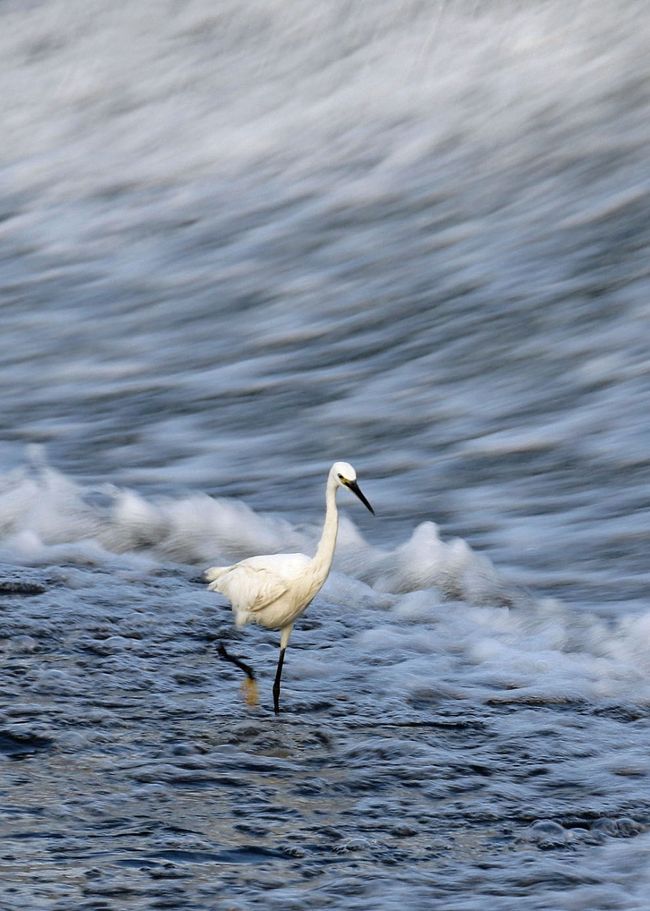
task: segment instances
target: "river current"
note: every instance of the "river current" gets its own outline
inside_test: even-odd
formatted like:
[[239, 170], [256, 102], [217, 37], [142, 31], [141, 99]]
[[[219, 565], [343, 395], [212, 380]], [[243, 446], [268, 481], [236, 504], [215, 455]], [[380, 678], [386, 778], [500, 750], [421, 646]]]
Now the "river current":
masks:
[[[650, 620], [648, 550], [650, 491], [649, 266], [649, 19], [641, 2], [388, 2], [132, 2], [33, 0], [0, 5], [3, 135], [0, 153], [0, 769], [0, 904], [3, 911], [90, 911], [304, 909], [453, 911], [648, 911], [650, 907]], [[332, 575], [291, 636], [283, 677], [283, 714], [275, 719], [270, 698], [279, 635], [257, 628], [235, 631], [228, 605], [201, 582], [203, 568], [260, 553], [313, 551], [321, 530], [327, 469], [337, 458], [353, 462], [376, 518], [343, 490], [338, 497], [343, 516]], [[221, 640], [256, 667], [262, 704], [245, 706], [239, 671], [217, 657]]]

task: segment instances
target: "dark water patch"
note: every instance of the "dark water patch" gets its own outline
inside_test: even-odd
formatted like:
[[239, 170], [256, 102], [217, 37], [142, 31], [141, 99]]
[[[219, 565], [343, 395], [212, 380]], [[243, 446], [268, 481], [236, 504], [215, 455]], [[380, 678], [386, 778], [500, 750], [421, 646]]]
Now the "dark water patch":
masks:
[[160, 851], [148, 855], [151, 859], [167, 861], [177, 864], [181, 863], [192, 864], [207, 864], [211, 863], [224, 865], [237, 864], [257, 864], [280, 859], [286, 859], [287, 855], [283, 852], [257, 846], [243, 845], [239, 847], [215, 851], [192, 851], [176, 850]]
[[34, 832], [30, 831], [31, 832], [13, 832], [11, 836], [12, 840], [22, 841], [20, 840], [44, 839], [56, 841], [57, 839], [61, 839], [65, 837], [62, 833], [57, 833], [41, 831]]
[[7, 595], [23, 595], [27, 596], [45, 594], [50, 588], [62, 585], [62, 580], [56, 571], [42, 570], [26, 567], [18, 568], [8, 563], [1, 563], [0, 568], [0, 596]]
[[[150, 890], [148, 885], [137, 885], [132, 883], [128, 880], [124, 880], [117, 877], [113, 876], [110, 882], [104, 882], [95, 880], [91, 880], [83, 889], [84, 894], [96, 897], [101, 896], [119, 901], [126, 901], [130, 902], [135, 899], [146, 899], [150, 898]], [[105, 906], [110, 908], [112, 903]]]
[[283, 706], [283, 715], [288, 716], [298, 717], [302, 716], [311, 718], [318, 713], [331, 713], [333, 706], [331, 700], [323, 698], [314, 698], [310, 700], [300, 700], [295, 698], [287, 697], [287, 705], [285, 709]]
[[510, 706], [518, 706], [537, 707], [554, 706], [560, 709], [565, 708], [573, 711], [590, 708], [589, 703], [584, 698], [577, 698], [567, 695], [532, 693], [519, 693], [510, 691], [501, 695], [486, 698], [486, 705], [504, 709]]
[[207, 675], [194, 672], [179, 671], [179, 672], [174, 673], [173, 678], [179, 686], [195, 688], [204, 686], [209, 683], [211, 678]]
[[18, 732], [6, 730], [0, 730], [0, 752], [11, 759], [18, 760], [26, 758], [42, 752], [51, 750], [54, 746], [54, 740], [51, 738], [25, 731]]
[[[157, 864], [143, 865], [150, 877], [155, 880], [193, 879], [194, 872], [190, 869], [184, 869], [170, 862], [161, 865]], [[168, 907], [172, 909], [178, 908], [178, 898], [172, 899], [170, 896], [165, 899], [159, 896], [157, 907]]]
[[38, 582], [25, 580], [9, 580], [0, 578], [0, 596], [5, 595], [37, 595], [44, 594], [47, 590], [47, 585]]
[[640, 721], [647, 722], [650, 718], [650, 705], [608, 705], [610, 706], [593, 707], [589, 710], [594, 716], [608, 718], [623, 723], [632, 723]]

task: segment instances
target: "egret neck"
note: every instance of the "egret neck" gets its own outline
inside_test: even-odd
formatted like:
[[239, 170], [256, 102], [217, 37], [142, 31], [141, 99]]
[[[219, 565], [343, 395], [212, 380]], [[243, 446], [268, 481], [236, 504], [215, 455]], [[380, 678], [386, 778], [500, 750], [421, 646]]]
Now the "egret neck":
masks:
[[318, 579], [320, 584], [326, 577], [332, 564], [338, 531], [338, 512], [336, 504], [336, 495], [338, 484], [333, 470], [329, 473], [326, 489], [326, 514], [321, 537], [315, 554], [311, 561], [315, 580]]

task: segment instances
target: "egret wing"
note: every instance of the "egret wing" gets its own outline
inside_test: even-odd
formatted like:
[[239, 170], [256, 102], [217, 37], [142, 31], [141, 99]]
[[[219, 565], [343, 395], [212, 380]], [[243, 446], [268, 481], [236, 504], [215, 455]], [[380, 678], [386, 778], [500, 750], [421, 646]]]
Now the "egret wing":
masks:
[[220, 592], [228, 598], [235, 609], [254, 612], [260, 610], [276, 601], [288, 591], [287, 582], [276, 573], [262, 567], [254, 567], [244, 561], [228, 568], [216, 579], [210, 584], [209, 588]]

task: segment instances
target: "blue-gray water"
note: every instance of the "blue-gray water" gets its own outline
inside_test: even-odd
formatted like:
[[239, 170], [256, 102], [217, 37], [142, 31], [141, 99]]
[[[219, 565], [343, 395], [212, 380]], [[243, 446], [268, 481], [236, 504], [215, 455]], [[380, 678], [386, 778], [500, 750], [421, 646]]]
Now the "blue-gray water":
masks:
[[[0, 184], [0, 612], [0, 898], [3, 911], [308, 908], [468, 911], [647, 911], [650, 906], [650, 622], [648, 552], [650, 485], [649, 239], [650, 23], [644, 2], [374, 2], [81, 2], [33, 0], [0, 6], [0, 50], [3, 109]], [[278, 634], [255, 629], [235, 634], [227, 607], [198, 581], [204, 566], [257, 553], [312, 549], [320, 531], [325, 473], [334, 459], [351, 460], [378, 516], [341, 494], [344, 516], [333, 574], [294, 632], [285, 667], [282, 717], [269, 710]], [[215, 656], [221, 638], [252, 662], [260, 677], [262, 707], [245, 707], [236, 671]]]

